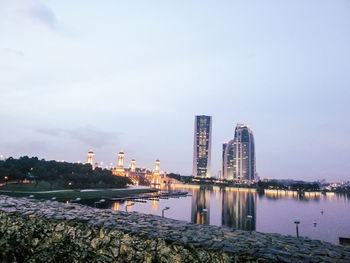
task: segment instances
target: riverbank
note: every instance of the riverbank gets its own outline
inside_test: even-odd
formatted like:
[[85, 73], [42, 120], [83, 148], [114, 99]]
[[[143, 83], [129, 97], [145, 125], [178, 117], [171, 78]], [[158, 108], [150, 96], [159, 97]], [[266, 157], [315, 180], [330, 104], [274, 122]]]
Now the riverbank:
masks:
[[55, 262], [59, 261], [76, 262], [235, 262], [333, 262], [345, 263], [350, 261], [350, 247], [345, 247], [307, 238], [299, 238], [277, 234], [270, 234], [229, 229], [220, 227], [204, 225], [198, 225], [162, 217], [131, 212], [103, 210], [77, 204], [67, 204], [58, 202], [30, 200], [25, 198], [15, 198], [0, 196], [0, 235], [2, 236], [0, 261], [13, 262]]
[[132, 196], [149, 193], [154, 193], [159, 191], [153, 188], [137, 188], [133, 187], [125, 188], [111, 189], [107, 188], [85, 189], [69, 189], [58, 186], [51, 187], [46, 184], [10, 184], [5, 186], [0, 187], [0, 194], [2, 194], [14, 197], [28, 197], [38, 199], [43, 199], [47, 200], [54, 199], [58, 201], [70, 201], [78, 199], [81, 200], [92, 200], [106, 198], [116, 198], [123, 197]]

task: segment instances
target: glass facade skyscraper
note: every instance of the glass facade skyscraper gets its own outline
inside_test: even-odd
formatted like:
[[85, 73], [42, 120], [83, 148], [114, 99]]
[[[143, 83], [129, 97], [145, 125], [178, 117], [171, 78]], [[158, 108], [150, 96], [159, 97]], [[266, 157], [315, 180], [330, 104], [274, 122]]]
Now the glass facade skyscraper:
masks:
[[210, 174], [211, 166], [211, 144], [212, 122], [212, 117], [210, 116], [200, 115], [202, 116], [195, 116], [194, 142], [193, 165], [193, 176], [198, 177], [211, 177], [211, 172]]
[[242, 124], [237, 124], [235, 131], [234, 139], [228, 142], [223, 144], [222, 179], [233, 180], [242, 180], [251, 181], [255, 180], [256, 172], [255, 149], [253, 132], [251, 130], [248, 125]]

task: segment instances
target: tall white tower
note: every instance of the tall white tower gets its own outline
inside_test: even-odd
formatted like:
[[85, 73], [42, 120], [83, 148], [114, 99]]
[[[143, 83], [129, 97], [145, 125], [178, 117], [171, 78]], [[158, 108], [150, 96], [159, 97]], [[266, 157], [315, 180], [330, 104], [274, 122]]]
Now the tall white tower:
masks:
[[159, 174], [160, 170], [159, 167], [160, 169], [160, 161], [157, 159], [155, 163], [155, 167], [154, 174]]
[[134, 159], [132, 159], [131, 164], [131, 172], [135, 172], [136, 168], [136, 160]]
[[124, 152], [122, 151], [120, 151], [118, 155], [118, 162], [117, 169], [123, 169], [124, 157]]
[[92, 150], [91, 149], [88, 153], [88, 156], [87, 163], [91, 165], [92, 167], [93, 165], [93, 160], [94, 154]]

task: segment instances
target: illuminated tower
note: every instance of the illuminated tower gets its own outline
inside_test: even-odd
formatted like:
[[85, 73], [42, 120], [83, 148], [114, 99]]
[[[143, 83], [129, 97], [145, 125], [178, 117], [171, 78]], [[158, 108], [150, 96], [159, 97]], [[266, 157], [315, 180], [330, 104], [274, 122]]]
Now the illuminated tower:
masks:
[[193, 176], [198, 177], [211, 177], [211, 144], [212, 122], [212, 116], [206, 116], [202, 115], [200, 116], [195, 116], [194, 142], [193, 165]]
[[87, 162], [89, 164], [93, 167], [93, 158], [94, 154], [92, 150], [91, 149], [88, 153], [88, 157]]
[[155, 167], [154, 174], [159, 174], [160, 170], [159, 169], [160, 165], [160, 161], [157, 159], [155, 163]]
[[135, 172], [135, 171], [136, 167], [135, 169], [136, 161], [135, 159], [132, 159], [131, 164], [131, 172]]
[[124, 152], [122, 151], [120, 151], [118, 155], [118, 162], [117, 169], [123, 169], [124, 157]]
[[114, 175], [125, 176], [126, 174], [123, 166], [124, 160], [124, 152], [122, 151], [120, 151], [118, 155], [118, 162], [117, 167], [114, 171], [113, 169], [113, 173]]
[[248, 125], [242, 124], [237, 124], [235, 131], [234, 139], [228, 143], [223, 145], [223, 165], [222, 169], [223, 171], [223, 178], [230, 180], [246, 180], [251, 181], [255, 180], [256, 172], [255, 147], [253, 133]]

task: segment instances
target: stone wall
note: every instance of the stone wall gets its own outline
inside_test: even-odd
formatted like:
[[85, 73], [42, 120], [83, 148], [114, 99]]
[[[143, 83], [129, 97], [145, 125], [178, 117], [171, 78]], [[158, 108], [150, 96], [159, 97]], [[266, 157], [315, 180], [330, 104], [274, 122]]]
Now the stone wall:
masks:
[[276, 234], [252, 233], [212, 226], [198, 225], [151, 215], [96, 209], [76, 204], [70, 204], [48, 201], [41, 201], [0, 196], [0, 262], [7, 262], [350, 262], [350, 248], [319, 241]]

